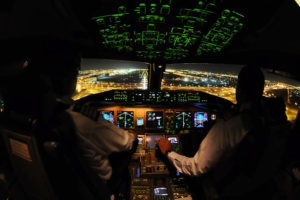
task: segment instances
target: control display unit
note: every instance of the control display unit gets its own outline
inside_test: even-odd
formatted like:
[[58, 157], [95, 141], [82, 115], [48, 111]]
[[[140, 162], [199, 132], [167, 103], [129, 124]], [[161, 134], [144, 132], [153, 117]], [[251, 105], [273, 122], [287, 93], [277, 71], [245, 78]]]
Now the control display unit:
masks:
[[121, 128], [134, 128], [134, 112], [132, 111], [118, 111], [117, 114], [117, 126]]
[[157, 187], [159, 188], [154, 188], [154, 195], [157, 196], [168, 196], [167, 188], [165, 187]]
[[168, 141], [172, 144], [177, 144], [178, 142], [178, 141], [177, 137], [168, 137]]
[[147, 128], [154, 129], [162, 129], [163, 127], [163, 112], [148, 112], [146, 113], [147, 119]]

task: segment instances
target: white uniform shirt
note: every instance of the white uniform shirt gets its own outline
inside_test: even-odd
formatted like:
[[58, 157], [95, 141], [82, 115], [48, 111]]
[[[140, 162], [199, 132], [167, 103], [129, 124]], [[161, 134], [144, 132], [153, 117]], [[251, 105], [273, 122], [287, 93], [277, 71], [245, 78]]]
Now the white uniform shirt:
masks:
[[205, 173], [219, 162], [226, 154], [231, 152], [234, 147], [239, 144], [253, 126], [250, 119], [240, 114], [227, 121], [220, 120], [213, 126], [201, 143], [198, 150], [194, 156], [195, 157], [187, 157], [174, 152], [167, 153], [169, 159], [180, 173], [186, 174], [188, 175], [197, 176]]
[[97, 174], [101, 179], [105, 180], [109, 180], [112, 173], [112, 169], [107, 156], [113, 152], [119, 152], [129, 150], [131, 149], [135, 138], [133, 135], [122, 129], [117, 127], [113, 124], [104, 119], [97, 122], [92, 120], [85, 116], [80, 113], [69, 110], [68, 112], [71, 116], [75, 124], [77, 133], [79, 138], [79, 146], [83, 153], [83, 157], [87, 159], [88, 164]]

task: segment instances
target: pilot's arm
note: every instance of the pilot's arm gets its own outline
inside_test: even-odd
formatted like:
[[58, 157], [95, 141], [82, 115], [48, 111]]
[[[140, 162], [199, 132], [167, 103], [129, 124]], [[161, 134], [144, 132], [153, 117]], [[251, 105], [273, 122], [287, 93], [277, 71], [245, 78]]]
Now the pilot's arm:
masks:
[[94, 130], [90, 131], [94, 133], [93, 136], [95, 140], [101, 142], [101, 144], [102, 148], [111, 151], [106, 153], [114, 152], [118, 152], [131, 150], [133, 146], [134, 141], [136, 140], [136, 136], [134, 134], [122, 129], [111, 123], [106, 120], [103, 119], [96, 123], [96, 124], [93, 128]]
[[84, 116], [80, 113], [69, 111], [76, 125], [77, 129], [78, 135], [84, 143], [84, 145], [86, 148], [95, 150], [102, 155], [107, 155], [113, 152], [117, 152], [130, 150], [133, 146], [133, 142], [136, 140], [136, 136], [123, 129], [119, 128], [115, 125], [102, 118], [98, 121], [94, 121]]
[[92, 120], [78, 112], [68, 111], [71, 115], [74, 121], [77, 130], [77, 134], [80, 148], [84, 157], [87, 161], [91, 169], [93, 169], [101, 179], [105, 180], [109, 180], [112, 174], [112, 168], [109, 162], [108, 157], [112, 152], [118, 152], [131, 150], [137, 137], [132, 134], [103, 119], [103, 118], [97, 122]]
[[203, 174], [209, 171], [213, 166], [217, 164], [222, 156], [236, 144], [241, 140], [240, 134], [236, 135], [235, 133], [228, 133], [231, 131], [237, 132], [239, 130], [232, 130], [228, 129], [228, 124], [222, 120], [215, 124], [204, 139], [200, 145], [198, 150], [194, 157], [187, 157], [179, 154], [171, 150], [171, 146], [168, 145], [168, 141], [164, 138], [157, 142], [161, 150], [168, 158], [175, 167], [181, 173], [189, 175], [196, 176]]

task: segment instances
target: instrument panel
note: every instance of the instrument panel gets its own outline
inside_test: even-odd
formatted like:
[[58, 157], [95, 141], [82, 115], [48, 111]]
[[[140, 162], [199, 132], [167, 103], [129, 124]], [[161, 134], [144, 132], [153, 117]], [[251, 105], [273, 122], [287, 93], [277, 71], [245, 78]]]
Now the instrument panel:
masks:
[[143, 106], [107, 106], [109, 107], [98, 108], [98, 120], [104, 119], [116, 125], [120, 128], [127, 129], [135, 129], [139, 130], [148, 131], [162, 132], [166, 134], [174, 134], [178, 133], [183, 130], [187, 130], [198, 129], [204, 128], [205, 124], [206, 123], [211, 120], [216, 120], [216, 114], [212, 113], [212, 112], [194, 107], [176, 108], [171, 109], [169, 108], [154, 108]]
[[185, 91], [160, 91], [138, 90], [113, 90], [83, 98], [76, 102], [74, 110], [78, 111], [96, 121], [107, 120], [118, 127], [126, 130], [130, 130], [137, 133], [138, 144], [135, 153], [133, 154], [128, 168], [130, 172], [131, 180], [131, 200], [137, 200], [172, 199], [188, 200], [192, 199], [189, 187], [186, 183], [184, 178], [168, 161], [166, 157], [161, 155], [154, 140], [164, 137], [170, 141], [173, 151], [189, 157], [193, 155], [198, 150], [200, 142], [205, 136], [209, 129], [217, 118], [222, 116], [218, 106], [232, 106], [230, 102], [221, 98], [201, 92]]
[[159, 199], [164, 200], [182, 199], [190, 200], [192, 198], [187, 185], [177, 170], [168, 163], [167, 158], [159, 154], [158, 147], [154, 141], [163, 137], [168, 139], [171, 144], [173, 151], [182, 154], [182, 146], [181, 135], [187, 135], [192, 132], [201, 133], [208, 122], [216, 119], [216, 114], [207, 109], [190, 106], [176, 106], [167, 108], [166, 106], [132, 105], [109, 105], [97, 109], [98, 116], [98, 120], [107, 120], [120, 128], [134, 131], [136, 130], [139, 134], [137, 135], [138, 143], [136, 151], [133, 155], [129, 166], [131, 177], [131, 200], [154, 200]]
[[131, 162], [129, 168], [131, 172], [132, 181], [131, 186], [131, 200], [154, 200], [158, 199], [163, 200], [183, 199], [190, 200], [192, 199], [189, 193], [188, 188], [184, 181], [184, 178], [180, 176], [179, 172], [176, 170], [172, 170], [165, 161], [166, 158], [158, 155], [159, 150], [156, 145], [155, 140], [163, 137], [167, 138], [170, 142], [172, 146], [172, 150], [180, 154], [182, 147], [180, 143], [179, 135], [167, 135], [159, 133], [147, 133], [138, 135], [138, 144], [136, 152], [133, 154]]
[[224, 104], [230, 104], [230, 102], [221, 98], [203, 92], [197, 91], [177, 91], [165, 90], [161, 91], [139, 90], [111, 90], [105, 92], [85, 97], [77, 101], [77, 103], [92, 101], [105, 102], [107, 103], [111, 102], [116, 103], [120, 103], [151, 104], [155, 104], [155, 105], [159, 104], [163, 105], [164, 104], [173, 104], [171, 105], [180, 104], [185, 104], [200, 103], [204, 104], [211, 103], [216, 103], [216, 102]]

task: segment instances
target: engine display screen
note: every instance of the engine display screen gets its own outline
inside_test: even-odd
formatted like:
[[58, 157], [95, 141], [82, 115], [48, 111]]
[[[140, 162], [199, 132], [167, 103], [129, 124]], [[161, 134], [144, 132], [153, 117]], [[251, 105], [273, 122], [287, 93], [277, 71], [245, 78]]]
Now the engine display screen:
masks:
[[147, 112], [147, 128], [156, 129], [162, 129], [163, 127], [163, 112]]
[[194, 117], [194, 127], [197, 128], [203, 128], [204, 126], [204, 122], [208, 121], [208, 116], [206, 112], [195, 112]]
[[134, 126], [134, 112], [132, 111], [118, 111], [117, 114], [117, 126], [121, 128], [133, 128]]
[[192, 128], [192, 123], [193, 125], [192, 118], [192, 113], [190, 112], [176, 112], [175, 123], [175, 128], [178, 129], [187, 129]]
[[114, 111], [100, 111], [100, 115], [106, 120], [112, 123], [114, 123]]

